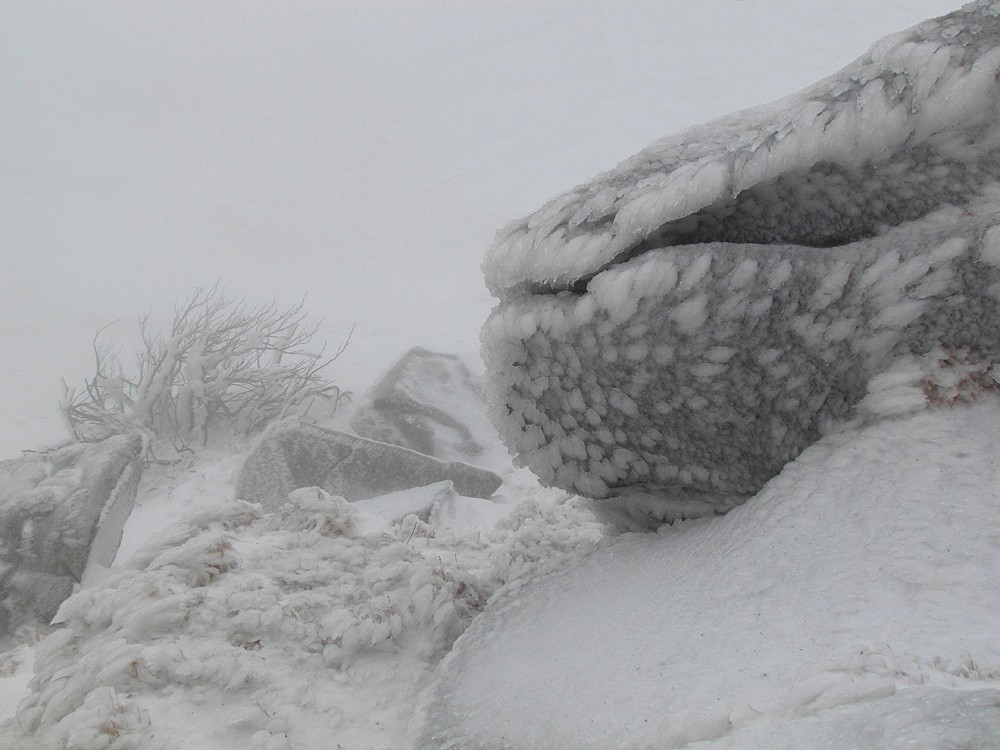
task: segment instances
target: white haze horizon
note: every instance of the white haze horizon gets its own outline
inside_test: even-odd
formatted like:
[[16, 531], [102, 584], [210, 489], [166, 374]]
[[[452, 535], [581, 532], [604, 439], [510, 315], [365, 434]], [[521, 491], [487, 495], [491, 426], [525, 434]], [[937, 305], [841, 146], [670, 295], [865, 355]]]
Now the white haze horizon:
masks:
[[361, 2], [81, 3], [10, 0], [0, 10], [0, 214], [0, 460], [66, 437], [57, 410], [61, 377], [78, 386], [92, 369], [91, 338], [115, 319], [106, 340], [122, 342], [127, 360], [138, 316], [167, 321], [176, 301], [217, 280], [231, 297], [290, 306], [303, 299], [332, 350], [356, 327], [351, 345], [328, 373], [345, 388], [362, 390], [401, 353], [416, 344], [477, 359], [478, 332], [493, 302], [482, 283], [479, 263], [496, 230], [668, 133], [797, 91], [851, 62], [880, 37], [957, 8], [955, 2], [816, 2], [724, 0], [711, 4], [539, 0]]

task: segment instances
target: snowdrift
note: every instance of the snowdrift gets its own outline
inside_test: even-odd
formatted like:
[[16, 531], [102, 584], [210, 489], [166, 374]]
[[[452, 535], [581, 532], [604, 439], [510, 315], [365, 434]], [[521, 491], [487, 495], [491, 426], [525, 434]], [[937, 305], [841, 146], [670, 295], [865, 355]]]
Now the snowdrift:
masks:
[[577, 564], [507, 589], [457, 642], [428, 695], [416, 746], [424, 750], [535, 750], [539, 748], [689, 748], [753, 750], [996, 747], [1000, 732], [1000, 597], [994, 584], [1000, 563], [996, 503], [1000, 488], [1000, 399], [920, 413], [825, 437], [790, 464], [756, 496], [724, 517], [678, 523], [655, 534], [627, 534]]
[[607, 501], [654, 522], [720, 513], [746, 500], [831, 424], [848, 417], [872, 378], [900, 356], [943, 348], [991, 354], [1000, 334], [1000, 127], [995, 119], [1000, 92], [1000, 8], [984, 0], [881, 41], [847, 68], [796, 95], [670, 136], [501, 231], [483, 261], [487, 284], [500, 301], [482, 332], [491, 415], [507, 446], [546, 483]]

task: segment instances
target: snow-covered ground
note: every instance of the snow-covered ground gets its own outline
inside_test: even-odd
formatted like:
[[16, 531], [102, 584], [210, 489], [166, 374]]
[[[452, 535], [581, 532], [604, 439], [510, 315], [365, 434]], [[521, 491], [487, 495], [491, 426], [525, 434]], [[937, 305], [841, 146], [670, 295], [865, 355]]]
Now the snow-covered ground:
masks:
[[[400, 748], [420, 691], [428, 684], [438, 661], [500, 587], [551, 562], [591, 552], [603, 529], [581, 501], [510, 475], [506, 492], [489, 501], [470, 499], [456, 503], [466, 513], [435, 513], [426, 524], [411, 515], [396, 524], [313, 488], [293, 492], [292, 503], [274, 514], [261, 514], [260, 507], [233, 500], [229, 482], [209, 479], [220, 467], [219, 461], [192, 466], [167, 482], [173, 490], [147, 501], [160, 515], [141, 507], [133, 523], [152, 539], [113, 569], [108, 579], [77, 594], [60, 609], [61, 628], [37, 647], [35, 689], [20, 707], [16, 723], [0, 733], [0, 747], [32, 741], [45, 748], [262, 748]], [[506, 512], [471, 514], [481, 503]], [[177, 523], [164, 527], [163, 511], [177, 516]]]
[[504, 593], [474, 625], [442, 666], [423, 737], [435, 749], [457, 738], [459, 747], [514, 748], [700, 747], [733, 750], [996, 747], [1000, 740], [1000, 596], [995, 585], [1000, 559], [997, 526], [1000, 485], [1000, 399], [923, 411], [828, 436], [805, 451], [755, 497], [722, 518], [663, 526], [659, 534], [627, 534], [575, 565]]
[[[478, 263], [496, 229], [673, 130], [796, 91], [861, 54], [877, 37], [955, 8], [952, 2], [4, 3], [0, 9], [0, 458], [62, 439], [59, 376], [77, 385], [92, 365], [93, 332], [115, 319], [109, 338], [134, 344], [131, 320], [151, 309], [155, 321], [168, 318], [175, 300], [220, 278], [231, 295], [307, 304], [334, 345], [357, 323], [351, 346], [333, 368], [336, 379], [358, 391], [411, 345], [458, 353], [477, 367], [479, 329], [491, 306]], [[470, 512], [456, 529], [391, 524], [342, 506], [335, 499], [303, 497], [285, 515], [267, 518], [232, 500], [231, 477], [239, 458], [234, 452], [148, 474], [114, 571], [63, 612], [67, 626], [37, 651], [21, 646], [0, 659], [0, 719], [11, 715], [34, 670], [39, 675], [12, 747], [400, 747], [419, 692], [432, 681], [435, 663], [502, 584], [593, 549], [600, 527], [585, 504], [542, 489], [524, 472], [504, 470], [501, 520]], [[902, 714], [928, 720], [890, 740], [924, 742], [945, 699], [927, 690], [959, 686], [973, 704], [999, 667], [995, 603], [989, 597], [998, 408], [990, 403], [888, 419], [865, 432], [844, 432], [817, 446], [752, 504], [706, 528], [697, 524], [655, 537], [623, 537], [566, 575], [567, 597], [554, 616], [564, 629], [547, 635], [525, 625], [531, 651], [576, 658], [594, 639], [593, 623], [632, 609], [635, 641], [604, 638], [606, 670], [588, 664], [591, 675], [616, 680], [615, 695], [638, 698], [650, 681], [675, 685], [690, 721], [663, 727], [658, 742], [721, 738], [705, 747], [894, 747], [887, 738]], [[723, 652], [684, 649], [663, 671], [626, 681], [639, 642], [664, 629], [696, 644], [699, 586], [736, 585], [751, 569], [765, 572], [735, 598], [706, 603], [723, 644], [728, 623], [781, 595], [745, 664]], [[780, 571], [818, 562], [816, 548], [838, 561], [827, 596], [861, 586], [866, 592], [856, 609], [829, 623], [867, 634], [864, 643], [835, 642], [842, 665], [815, 662], [836, 650], [785, 658], [808, 624], [786, 614], [815, 608], [816, 589]], [[582, 745], [601, 746], [591, 727], [611, 732], [613, 718], [594, 707], [607, 682], [574, 683], [585, 699], [569, 710], [553, 684], [558, 730]], [[902, 590], [923, 590], [928, 605], [978, 623], [965, 642], [941, 622], [919, 634], [889, 601]], [[660, 601], [656, 578], [637, 565], [672, 565], [670, 548], [690, 547], [695, 565], [679, 585], [694, 600], [689, 608]], [[748, 557], [731, 579], [703, 539], [729, 544]], [[796, 696], [770, 694], [760, 676], [801, 670]], [[490, 689], [455, 667], [445, 674], [466, 698]], [[479, 644], [488, 628], [512, 626], [505, 608], [474, 626]], [[534, 666], [521, 653], [504, 663], [530, 680]], [[746, 540], [738, 522], [757, 523], [765, 541]], [[698, 695], [727, 703], [714, 712], [694, 703]], [[896, 566], [875, 577], [867, 574], [887, 558]], [[622, 564], [598, 570], [594, 561], [619, 559]], [[767, 514], [795, 520], [791, 531]], [[946, 547], [971, 546], [959, 559]]]

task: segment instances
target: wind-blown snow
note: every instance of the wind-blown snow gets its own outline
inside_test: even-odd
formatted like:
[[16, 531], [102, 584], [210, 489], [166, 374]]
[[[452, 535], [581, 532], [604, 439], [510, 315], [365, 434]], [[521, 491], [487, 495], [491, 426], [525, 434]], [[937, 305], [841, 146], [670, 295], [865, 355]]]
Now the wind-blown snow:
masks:
[[735, 750], [906, 748], [994, 747], [1000, 732], [1000, 595], [993, 584], [1000, 561], [996, 524], [1000, 473], [1000, 401], [993, 399], [972, 405], [928, 411], [829, 436], [806, 451], [748, 503], [721, 518], [665, 526], [659, 534], [626, 535], [576, 565], [508, 589], [455, 645], [426, 701], [426, 719], [418, 748], [492, 749], [690, 747]]

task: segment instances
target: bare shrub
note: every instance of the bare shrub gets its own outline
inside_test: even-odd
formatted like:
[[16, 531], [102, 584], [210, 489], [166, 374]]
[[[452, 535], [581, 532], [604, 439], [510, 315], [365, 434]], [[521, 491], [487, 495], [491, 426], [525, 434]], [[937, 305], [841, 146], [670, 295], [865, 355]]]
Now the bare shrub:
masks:
[[65, 385], [60, 407], [71, 433], [78, 440], [91, 442], [128, 429], [140, 429], [155, 437], [186, 445], [194, 441], [206, 445], [212, 433], [223, 427], [238, 435], [252, 434], [271, 421], [292, 414], [303, 415], [321, 401], [332, 411], [348, 395], [323, 377], [322, 371], [344, 351], [351, 336], [329, 357], [308, 348], [320, 324], [308, 325], [302, 303], [283, 311], [275, 303], [253, 308], [226, 298], [217, 286], [197, 289], [190, 299], [178, 304], [170, 333], [150, 330], [148, 315], [138, 320], [142, 344], [136, 355], [133, 370], [125, 371], [116, 349], [99, 342], [101, 330], [94, 339], [95, 373], [80, 392]]

